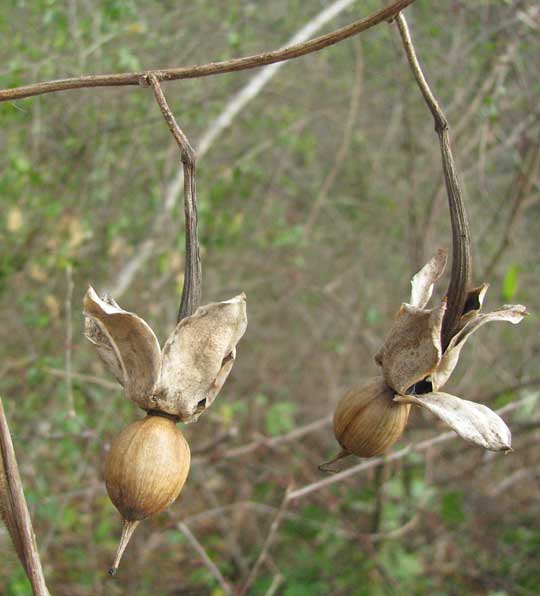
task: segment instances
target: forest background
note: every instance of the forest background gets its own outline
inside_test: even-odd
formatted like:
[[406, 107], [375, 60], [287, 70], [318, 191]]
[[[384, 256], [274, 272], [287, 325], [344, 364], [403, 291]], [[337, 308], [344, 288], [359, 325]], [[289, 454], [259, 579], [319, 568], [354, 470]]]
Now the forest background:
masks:
[[[162, 85], [176, 118], [198, 152], [199, 222], [204, 281], [203, 302], [226, 299], [244, 290], [247, 294], [249, 325], [232, 374], [214, 405], [197, 423], [183, 428], [195, 455], [190, 476], [177, 504], [139, 527], [116, 579], [106, 576], [119, 537], [120, 521], [103, 488], [102, 461], [113, 437], [140, 414], [102, 367], [84, 336], [80, 302], [88, 284], [110, 291], [121, 305], [148, 320], [162, 342], [173, 327], [182, 287], [184, 242], [179, 153], [149, 89], [133, 87], [75, 90], [0, 104], [0, 310], [0, 385], [50, 591], [56, 595], [223, 595], [243, 585], [259, 560], [249, 593], [286, 595], [479, 594], [492, 596], [537, 594], [540, 585], [539, 344], [540, 126], [540, 9], [535, 1], [416, 1], [406, 12], [420, 59], [449, 120], [472, 229], [475, 283], [489, 281], [488, 310], [508, 302], [525, 304], [533, 315], [520, 326], [488, 325], [466, 348], [448, 391], [498, 408], [520, 399], [520, 405], [505, 417], [513, 432], [514, 454], [504, 457], [453, 439], [370, 468], [296, 498], [282, 514], [263, 560], [259, 558], [288, 485], [296, 490], [325, 478], [316, 466], [336, 453], [330, 415], [345, 390], [378, 373], [373, 358], [400, 303], [407, 299], [410, 276], [440, 247], [450, 248], [451, 235], [437, 139], [430, 116], [408, 69], [395, 25], [386, 23], [320, 52], [269, 68]], [[0, 89], [62, 77], [188, 65], [247, 55], [282, 46], [324, 10], [333, 7], [336, 14], [309, 36], [336, 28], [381, 9], [380, 1], [171, 2], [116, 0], [3, 0], [0, 15]], [[18, 596], [32, 593], [4, 529], [0, 529], [0, 593]], [[436, 436], [447, 429], [416, 410], [396, 450]], [[252, 98], [239, 103], [249, 84]], [[436, 290], [442, 297], [448, 278]]]

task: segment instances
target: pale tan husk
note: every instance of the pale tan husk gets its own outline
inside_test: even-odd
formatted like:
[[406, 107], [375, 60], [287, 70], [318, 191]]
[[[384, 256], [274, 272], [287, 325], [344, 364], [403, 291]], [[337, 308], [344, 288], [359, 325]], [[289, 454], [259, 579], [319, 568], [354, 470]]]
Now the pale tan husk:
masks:
[[410, 409], [409, 404], [403, 404], [393, 401], [394, 393], [386, 384], [382, 377], [377, 377], [372, 379], [365, 384], [352, 389], [338, 403], [334, 416], [334, 432], [337, 440], [346, 452], [362, 457], [370, 457], [382, 454], [396, 442], [402, 434], [407, 422]]

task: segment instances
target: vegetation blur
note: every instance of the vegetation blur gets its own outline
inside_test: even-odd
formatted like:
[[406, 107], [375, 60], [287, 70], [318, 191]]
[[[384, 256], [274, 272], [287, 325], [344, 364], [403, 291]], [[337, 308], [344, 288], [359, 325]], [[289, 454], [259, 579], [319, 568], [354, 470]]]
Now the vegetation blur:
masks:
[[[249, 327], [240, 343], [235, 368], [215, 403], [196, 423], [182, 428], [193, 450], [193, 465], [181, 497], [168, 511], [140, 525], [115, 579], [107, 575], [120, 533], [120, 517], [105, 494], [102, 460], [114, 436], [143, 413], [130, 403], [83, 336], [82, 297], [90, 283], [148, 321], [162, 343], [174, 326], [183, 283], [184, 227], [179, 152], [149, 89], [130, 87], [81, 89], [0, 104], [0, 310], [0, 386], [49, 588], [54, 596], [191, 596], [239, 593], [260, 555], [289, 484], [296, 489], [326, 477], [316, 466], [338, 452], [330, 420], [337, 401], [349, 388], [379, 373], [373, 358], [401, 302], [407, 299], [410, 277], [441, 247], [452, 247], [447, 203], [434, 124], [406, 63], [395, 24], [382, 24], [352, 39], [282, 65], [222, 131], [215, 122], [262, 69], [162, 84], [176, 119], [196, 149], [205, 140], [197, 175], [204, 303], [247, 293]], [[448, 391], [496, 408], [521, 399], [521, 405], [504, 416], [513, 433], [514, 453], [505, 456], [452, 440], [368, 469], [290, 502], [249, 586], [248, 594], [295, 596], [418, 594], [532, 595], [540, 592], [540, 394], [538, 313], [540, 309], [538, 243], [540, 224], [540, 10], [535, 0], [416, 1], [406, 12], [423, 68], [449, 120], [473, 238], [473, 283], [490, 282], [486, 310], [511, 302], [525, 304], [533, 315], [520, 326], [488, 325], [466, 346]], [[280, 48], [332, 1], [208, 2], [109, 0], [3, 0], [0, 15], [0, 89], [70, 76], [192, 65]], [[0, 529], [0, 593], [11, 596], [32, 594], [4, 527]], [[394, 450], [431, 438], [447, 429], [415, 408], [408, 428]], [[329, 31], [381, 9], [380, 1], [352, 2], [316, 33]]]

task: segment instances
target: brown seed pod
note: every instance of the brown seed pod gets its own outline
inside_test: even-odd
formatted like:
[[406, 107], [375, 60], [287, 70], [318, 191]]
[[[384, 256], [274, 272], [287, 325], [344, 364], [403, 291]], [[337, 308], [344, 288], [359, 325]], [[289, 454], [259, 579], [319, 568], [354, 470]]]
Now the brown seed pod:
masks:
[[364, 385], [352, 389], [339, 401], [334, 414], [334, 433], [343, 450], [333, 461], [352, 454], [362, 457], [370, 457], [382, 454], [399, 439], [404, 429], [408, 419], [410, 408], [405, 404], [398, 403], [393, 401], [394, 393], [386, 384], [381, 376], [372, 379]]
[[124, 551], [135, 529], [141, 520], [166, 509], [179, 495], [188, 475], [190, 463], [190, 449], [184, 437], [171, 418], [150, 414], [146, 417], [127, 426], [114, 441], [105, 461], [105, 479], [107, 491], [111, 500], [123, 517], [123, 530], [114, 565], [109, 571], [111, 575], [115, 574]]

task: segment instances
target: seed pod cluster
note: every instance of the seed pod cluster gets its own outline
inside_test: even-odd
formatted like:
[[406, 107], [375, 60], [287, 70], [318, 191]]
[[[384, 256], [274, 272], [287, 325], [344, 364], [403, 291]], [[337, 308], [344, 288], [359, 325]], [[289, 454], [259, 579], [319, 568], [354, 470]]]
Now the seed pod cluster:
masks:
[[132, 423], [121, 432], [112, 445], [105, 462], [105, 482], [109, 497], [122, 516], [123, 520], [123, 530], [114, 564], [109, 571], [111, 575], [115, 574], [124, 551], [135, 529], [142, 520], [150, 516], [163, 511], [177, 499], [187, 478], [190, 465], [190, 450], [187, 442], [172, 418], [161, 415], [148, 414], [145, 418]]

